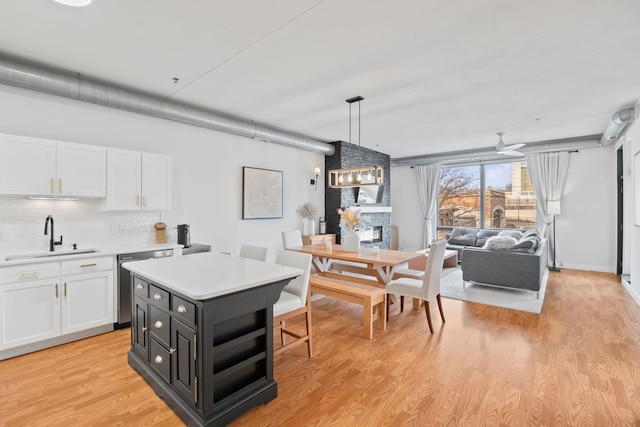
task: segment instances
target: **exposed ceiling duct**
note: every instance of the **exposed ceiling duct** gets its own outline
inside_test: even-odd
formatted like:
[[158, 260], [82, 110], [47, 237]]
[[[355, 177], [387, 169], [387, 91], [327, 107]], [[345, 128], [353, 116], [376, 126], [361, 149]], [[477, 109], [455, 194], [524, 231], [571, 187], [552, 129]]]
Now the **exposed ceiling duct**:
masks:
[[612, 144], [627, 125], [635, 120], [636, 110], [634, 106], [626, 109], [616, 112], [612, 117], [600, 140], [600, 145], [604, 146]]
[[[485, 163], [504, 162], [508, 159], [515, 161], [519, 158], [515, 156], [506, 157], [497, 153], [495, 147], [488, 148], [442, 153], [420, 156], [391, 159], [392, 166], [414, 166], [424, 164], [438, 163], [447, 164], [457, 164], [469, 162], [481, 162]], [[528, 143], [517, 151], [523, 156], [526, 154], [560, 151], [572, 151], [580, 149], [592, 148], [596, 148], [600, 147], [600, 135], [591, 135], [587, 136], [555, 140], [534, 142]]]
[[118, 109], [214, 130], [327, 155], [334, 155], [335, 149], [333, 145], [306, 137], [261, 125], [250, 121], [223, 115], [218, 113], [158, 98], [125, 88], [82, 77], [78, 74], [66, 72], [40, 65], [27, 64], [21, 61], [0, 56], [0, 83], [7, 85]]

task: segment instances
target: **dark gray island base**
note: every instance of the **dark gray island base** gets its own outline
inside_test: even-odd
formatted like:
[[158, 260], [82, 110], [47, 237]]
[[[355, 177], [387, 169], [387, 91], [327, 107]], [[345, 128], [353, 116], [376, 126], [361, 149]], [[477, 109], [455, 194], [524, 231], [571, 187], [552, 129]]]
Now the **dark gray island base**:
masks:
[[273, 377], [273, 305], [278, 299], [283, 288], [291, 279], [278, 280], [228, 294], [202, 300], [194, 299], [134, 272], [132, 280], [134, 299], [132, 310], [132, 346], [128, 354], [128, 364], [150, 384], [156, 394], [163, 399], [188, 426], [224, 426], [254, 407], [268, 402], [277, 397], [277, 383]]

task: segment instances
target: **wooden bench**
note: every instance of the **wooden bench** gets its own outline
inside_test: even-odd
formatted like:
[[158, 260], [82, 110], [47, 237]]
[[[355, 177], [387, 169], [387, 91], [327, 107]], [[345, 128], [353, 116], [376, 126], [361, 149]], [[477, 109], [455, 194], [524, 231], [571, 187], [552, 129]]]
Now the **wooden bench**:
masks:
[[373, 318], [374, 310], [377, 306], [378, 319], [377, 324], [378, 329], [386, 330], [386, 291], [381, 288], [315, 275], [310, 276], [310, 286], [311, 292], [320, 294], [345, 301], [362, 305], [364, 309], [364, 325], [363, 336], [369, 339], [373, 339]]

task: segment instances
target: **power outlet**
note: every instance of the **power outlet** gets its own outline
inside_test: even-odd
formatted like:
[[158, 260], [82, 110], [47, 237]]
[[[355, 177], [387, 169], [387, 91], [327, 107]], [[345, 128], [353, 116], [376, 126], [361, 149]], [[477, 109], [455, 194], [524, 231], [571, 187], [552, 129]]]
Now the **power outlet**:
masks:
[[10, 230], [0, 230], [0, 242], [10, 242], [12, 239], [12, 231]]

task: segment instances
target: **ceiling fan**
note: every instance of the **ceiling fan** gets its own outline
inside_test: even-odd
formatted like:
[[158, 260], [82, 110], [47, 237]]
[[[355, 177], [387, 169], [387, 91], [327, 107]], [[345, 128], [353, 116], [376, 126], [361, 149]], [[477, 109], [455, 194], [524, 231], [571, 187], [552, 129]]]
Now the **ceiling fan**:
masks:
[[502, 136], [506, 132], [498, 132], [497, 135], [499, 135], [499, 141], [496, 147], [496, 152], [499, 154], [515, 156], [522, 156], [523, 153], [516, 151], [526, 145], [521, 143], [520, 144], [506, 145], [503, 140]]

